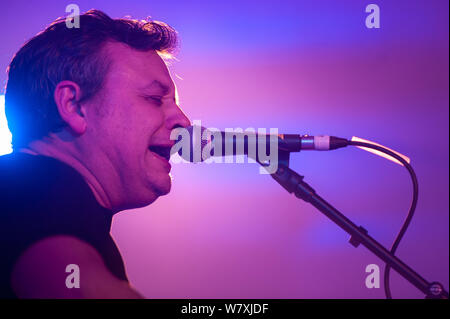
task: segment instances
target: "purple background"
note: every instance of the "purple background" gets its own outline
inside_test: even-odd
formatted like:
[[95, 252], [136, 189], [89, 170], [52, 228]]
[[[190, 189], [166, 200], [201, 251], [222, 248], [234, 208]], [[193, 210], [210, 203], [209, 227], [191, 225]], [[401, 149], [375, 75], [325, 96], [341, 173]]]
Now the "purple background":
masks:
[[[225, 127], [274, 127], [285, 133], [329, 134], [346, 137], [355, 135], [378, 142], [409, 156], [418, 176], [420, 193], [416, 215], [398, 251], [399, 256], [429, 281], [439, 280], [449, 288], [449, 85], [448, 0], [416, 1], [260, 1], [95, 1], [76, 1], [82, 12], [95, 7], [114, 17], [129, 15], [139, 19], [148, 16], [167, 22], [177, 29], [181, 38], [181, 51], [172, 69], [180, 93], [182, 107], [192, 119], [201, 119], [203, 126]], [[348, 235], [309, 205], [288, 194], [267, 175], [260, 175], [255, 164], [173, 165], [173, 191], [147, 208], [119, 213], [114, 220], [112, 233], [124, 257], [131, 282], [148, 298], [384, 298], [383, 289], [365, 288], [365, 266], [372, 263], [382, 266], [380, 260], [363, 247], [356, 249], [347, 243]], [[320, 194], [386, 246], [390, 246], [406, 215], [411, 200], [411, 185], [406, 170], [395, 164], [358, 149], [350, 148], [333, 152], [293, 154], [292, 165]], [[21, 45], [55, 18], [64, 14], [66, 1], [44, 1], [31, 5], [29, 1], [16, 0], [0, 5], [0, 69], [5, 70], [9, 61]], [[393, 297], [421, 298], [422, 294], [393, 271], [391, 283]], [[365, 28], [365, 5], [377, 3], [381, 10], [381, 29]], [[1, 72], [0, 83], [5, 84], [6, 74]]]

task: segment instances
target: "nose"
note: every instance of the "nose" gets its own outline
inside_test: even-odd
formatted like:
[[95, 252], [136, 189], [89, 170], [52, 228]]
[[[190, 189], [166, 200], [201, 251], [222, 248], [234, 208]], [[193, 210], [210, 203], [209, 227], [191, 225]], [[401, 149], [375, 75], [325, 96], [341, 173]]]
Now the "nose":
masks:
[[166, 115], [166, 127], [169, 131], [175, 128], [180, 127], [186, 128], [187, 127], [191, 125], [191, 121], [189, 119], [183, 111], [178, 105], [174, 103], [173, 108], [172, 106]]

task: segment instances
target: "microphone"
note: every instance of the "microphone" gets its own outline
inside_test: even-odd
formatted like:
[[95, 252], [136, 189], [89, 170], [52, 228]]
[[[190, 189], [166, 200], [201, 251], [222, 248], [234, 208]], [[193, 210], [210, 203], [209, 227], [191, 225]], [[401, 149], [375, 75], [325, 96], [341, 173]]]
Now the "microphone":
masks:
[[191, 162], [201, 162], [211, 157], [229, 156], [238, 155], [246, 155], [256, 160], [256, 153], [260, 158], [262, 154], [267, 155], [267, 150], [274, 151], [298, 152], [302, 150], [313, 150], [322, 151], [338, 149], [349, 145], [348, 139], [325, 135], [314, 136], [294, 134], [264, 134], [253, 132], [220, 131], [215, 129], [207, 129], [201, 126], [195, 125], [184, 128], [177, 128], [172, 131], [170, 139], [176, 141], [175, 145], [172, 147], [171, 154], [177, 153], [185, 160]]

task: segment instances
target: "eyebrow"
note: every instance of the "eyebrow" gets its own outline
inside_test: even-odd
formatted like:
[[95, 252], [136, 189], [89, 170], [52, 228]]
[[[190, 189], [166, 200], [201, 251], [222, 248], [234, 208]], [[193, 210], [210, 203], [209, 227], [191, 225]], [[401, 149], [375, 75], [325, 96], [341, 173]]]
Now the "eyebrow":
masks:
[[167, 95], [169, 92], [170, 91], [169, 86], [168, 86], [157, 80], [153, 80], [152, 82], [142, 88], [142, 89], [147, 90], [158, 89], [162, 91], [163, 95]]

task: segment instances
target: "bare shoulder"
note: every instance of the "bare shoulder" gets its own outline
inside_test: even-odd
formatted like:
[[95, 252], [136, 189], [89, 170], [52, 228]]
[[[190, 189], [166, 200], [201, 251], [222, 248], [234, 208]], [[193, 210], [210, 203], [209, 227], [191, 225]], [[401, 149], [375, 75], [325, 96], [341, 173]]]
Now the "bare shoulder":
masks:
[[35, 243], [24, 251], [17, 261], [12, 272], [11, 281], [13, 289], [19, 298], [142, 298], [139, 294], [131, 288], [128, 282], [119, 279], [112, 274], [105, 265], [101, 256], [95, 248], [86, 242], [72, 236], [60, 235], [46, 238]]

